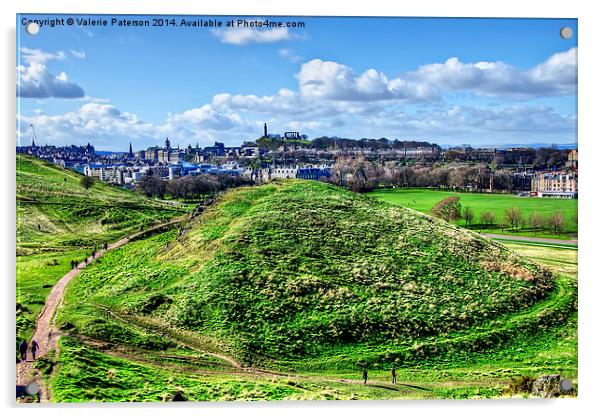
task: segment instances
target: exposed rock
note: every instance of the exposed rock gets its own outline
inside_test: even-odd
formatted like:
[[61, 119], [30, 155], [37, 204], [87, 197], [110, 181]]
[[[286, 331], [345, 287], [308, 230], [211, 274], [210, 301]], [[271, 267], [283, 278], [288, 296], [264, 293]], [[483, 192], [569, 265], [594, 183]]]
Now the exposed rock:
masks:
[[561, 391], [560, 384], [561, 379], [560, 375], [556, 374], [557, 375], [549, 375], [543, 376], [534, 381], [532, 391], [533, 395], [546, 398], [552, 398], [557, 397], [561, 395]]

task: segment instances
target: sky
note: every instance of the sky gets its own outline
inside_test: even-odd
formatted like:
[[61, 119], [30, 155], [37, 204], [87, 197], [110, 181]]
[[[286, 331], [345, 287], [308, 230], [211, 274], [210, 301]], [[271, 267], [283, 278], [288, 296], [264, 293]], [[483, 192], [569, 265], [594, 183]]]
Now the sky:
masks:
[[[17, 144], [30, 145], [33, 123], [39, 143], [59, 145], [92, 143], [98, 150], [126, 151], [130, 141], [135, 150], [162, 144], [167, 136], [173, 145], [211, 145], [217, 140], [233, 147], [262, 136], [265, 122], [271, 134], [297, 130], [310, 138], [328, 136], [430, 141], [438, 144], [488, 146], [543, 143], [577, 143], [577, 19], [498, 19], [283, 17], [267, 17], [270, 21], [284, 23], [280, 28], [225, 27], [228, 20], [264, 21], [266, 17], [166, 16], [32, 15], [17, 15]], [[111, 18], [153, 22], [152, 18], [173, 20], [174, 25], [125, 27], [111, 24]], [[219, 20], [223, 27], [181, 27], [181, 20]], [[82, 26], [77, 18], [107, 19], [108, 26]], [[42, 22], [38, 35], [28, 34], [24, 25], [29, 19]], [[50, 27], [44, 19], [65, 19], [73, 17], [75, 24]], [[574, 34], [569, 40], [560, 37], [560, 28], [569, 26]]]

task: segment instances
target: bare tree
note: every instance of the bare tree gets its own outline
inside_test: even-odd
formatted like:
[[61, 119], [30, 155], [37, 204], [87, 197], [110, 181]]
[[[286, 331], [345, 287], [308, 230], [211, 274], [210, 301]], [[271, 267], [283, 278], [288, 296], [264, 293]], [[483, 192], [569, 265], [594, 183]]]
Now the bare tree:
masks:
[[482, 223], [489, 226], [490, 229], [495, 221], [495, 214], [491, 212], [487, 211], [482, 213], [481, 212], [480, 218]]
[[462, 212], [462, 217], [465, 221], [466, 226], [470, 225], [474, 219], [474, 214], [473, 210], [469, 207], [464, 207], [464, 208]]
[[543, 215], [535, 211], [530, 214], [529, 219], [529, 225], [530, 225], [532, 229], [534, 234], [535, 234], [537, 230], [542, 228], [545, 224], [545, 219]]
[[505, 219], [512, 229], [516, 231], [523, 221], [523, 217], [522, 213], [520, 209], [516, 207], [512, 207], [505, 210], [504, 217]]
[[559, 235], [564, 230], [566, 223], [564, 215], [559, 211], [557, 211], [553, 213], [548, 217], [548, 224], [554, 233]]
[[431, 210], [431, 214], [448, 222], [459, 219], [461, 216], [461, 206], [459, 201], [459, 197], [455, 196], [451, 196], [442, 200], [435, 205]]

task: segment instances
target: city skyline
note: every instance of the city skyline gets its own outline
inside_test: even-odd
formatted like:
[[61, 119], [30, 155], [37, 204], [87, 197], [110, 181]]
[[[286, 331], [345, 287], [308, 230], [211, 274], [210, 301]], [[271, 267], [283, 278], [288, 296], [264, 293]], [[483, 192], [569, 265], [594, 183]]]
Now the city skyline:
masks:
[[[121, 143], [131, 141], [136, 150], [159, 144], [168, 136], [173, 143], [211, 145], [217, 140], [231, 147], [258, 138], [266, 121], [273, 132], [297, 130], [312, 138], [326, 135], [359, 139], [363, 137], [429, 141], [444, 145], [490, 145], [546, 143], [576, 144], [577, 30], [576, 19], [431, 19], [409, 18], [290, 18], [274, 20], [306, 23], [302, 29], [185, 29], [70, 27], [43, 28], [39, 35], [29, 36], [18, 21], [17, 78], [17, 144], [28, 145], [32, 139], [29, 125], [34, 123], [40, 144], [60, 145], [94, 143], [98, 150], [121, 151]], [[565, 26], [573, 28], [574, 37], [568, 40], [560, 37], [559, 29]]]

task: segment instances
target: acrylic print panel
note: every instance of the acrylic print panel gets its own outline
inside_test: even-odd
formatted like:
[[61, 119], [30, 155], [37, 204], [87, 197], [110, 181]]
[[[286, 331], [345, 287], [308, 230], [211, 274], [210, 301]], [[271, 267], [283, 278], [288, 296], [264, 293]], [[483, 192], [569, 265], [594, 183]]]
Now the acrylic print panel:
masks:
[[21, 15], [17, 16], [17, 99], [16, 200], [17, 214], [16, 385], [18, 402], [290, 400], [361, 400], [577, 397], [577, 34], [576, 19], [498, 19], [83, 15]]

